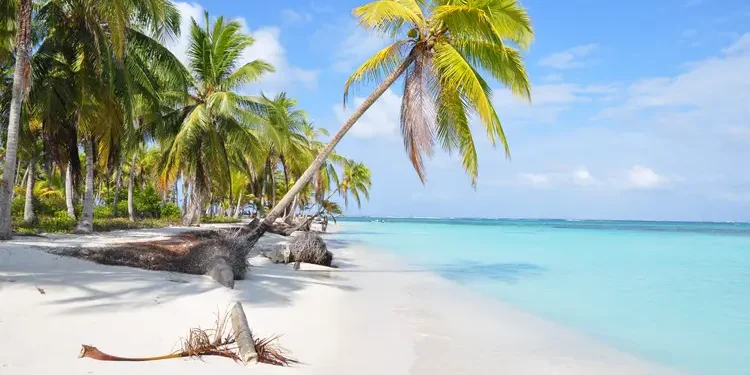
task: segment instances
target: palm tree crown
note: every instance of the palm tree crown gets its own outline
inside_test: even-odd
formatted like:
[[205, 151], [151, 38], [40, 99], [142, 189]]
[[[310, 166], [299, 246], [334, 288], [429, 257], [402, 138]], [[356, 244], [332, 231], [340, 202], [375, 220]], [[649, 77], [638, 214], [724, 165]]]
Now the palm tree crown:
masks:
[[476, 113], [493, 145], [499, 140], [509, 157], [510, 151], [502, 126], [492, 102], [492, 89], [481, 73], [485, 72], [508, 87], [514, 93], [530, 100], [530, 84], [518, 48], [526, 49], [534, 38], [530, 18], [523, 7], [515, 0], [378, 0], [354, 9], [353, 14], [358, 17], [361, 26], [392, 36], [395, 42], [373, 55], [356, 70], [346, 82], [344, 94], [345, 103], [352, 84], [377, 81], [399, 69], [404, 76], [404, 88], [400, 120], [404, 146], [415, 169], [421, 180], [425, 181], [423, 157], [432, 155], [434, 139], [447, 151], [457, 150], [462, 158], [462, 163], [474, 186], [478, 173], [476, 150], [469, 124], [471, 115]]

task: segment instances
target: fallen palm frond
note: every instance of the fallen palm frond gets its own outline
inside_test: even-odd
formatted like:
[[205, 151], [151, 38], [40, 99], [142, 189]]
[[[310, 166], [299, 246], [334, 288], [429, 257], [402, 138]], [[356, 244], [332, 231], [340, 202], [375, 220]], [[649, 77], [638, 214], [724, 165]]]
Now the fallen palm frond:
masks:
[[[127, 361], [131, 362], [152, 361], [179, 358], [200, 358], [206, 356], [216, 356], [229, 358], [237, 362], [242, 362], [238, 353], [238, 348], [236, 344], [236, 335], [227, 328], [228, 313], [222, 318], [217, 318], [215, 328], [208, 330], [197, 328], [192, 328], [182, 344], [181, 349], [167, 355], [151, 357], [123, 357], [107, 354], [90, 345], [83, 345], [78, 358], [89, 358], [104, 361]], [[268, 338], [254, 340], [255, 349], [258, 354], [257, 362], [280, 366], [289, 366], [300, 362], [287, 356], [284, 349], [274, 343], [280, 336], [275, 335]]]
[[279, 346], [273, 343], [281, 336], [276, 335], [263, 339], [254, 339], [255, 348], [258, 354], [258, 362], [280, 366], [288, 366], [300, 363], [297, 360], [290, 358], [285, 354], [286, 350]]

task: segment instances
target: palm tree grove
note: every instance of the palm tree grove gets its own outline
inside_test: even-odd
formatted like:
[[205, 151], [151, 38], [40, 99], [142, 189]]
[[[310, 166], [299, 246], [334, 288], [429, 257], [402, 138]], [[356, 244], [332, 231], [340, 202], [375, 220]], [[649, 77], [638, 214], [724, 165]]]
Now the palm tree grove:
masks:
[[[191, 226], [209, 222], [235, 222], [251, 214], [263, 219], [254, 224], [253, 238], [259, 237], [279, 219], [296, 229], [307, 228], [312, 220], [340, 216], [343, 205], [369, 198], [370, 171], [366, 165], [336, 153], [335, 146], [385, 90], [402, 80], [401, 133], [406, 153], [420, 179], [425, 182], [424, 158], [432, 156], [435, 145], [459, 156], [472, 185], [478, 176], [477, 159], [470, 123], [475, 116], [491, 141], [510, 151], [485, 76], [498, 80], [520, 97], [530, 98], [530, 86], [519, 51], [529, 46], [534, 36], [528, 15], [516, 1], [456, 1], [379, 0], [355, 8], [352, 13], [362, 28], [392, 37], [392, 43], [362, 63], [344, 84], [344, 104], [352, 86], [374, 84], [373, 92], [330, 139], [327, 129], [313, 124], [295, 99], [283, 92], [247, 94], [246, 86], [275, 73], [275, 67], [260, 58], [240, 66], [241, 54], [255, 42], [237, 21], [205, 13], [202, 20], [193, 19], [188, 30], [180, 30], [180, 14], [169, 0], [2, 0], [0, 43], [0, 130], [3, 138], [0, 201], [0, 238], [9, 239], [13, 233], [56, 232], [88, 233], [121, 228], [155, 227], [176, 224]], [[189, 34], [187, 66], [177, 59], [163, 43], [182, 34]]]

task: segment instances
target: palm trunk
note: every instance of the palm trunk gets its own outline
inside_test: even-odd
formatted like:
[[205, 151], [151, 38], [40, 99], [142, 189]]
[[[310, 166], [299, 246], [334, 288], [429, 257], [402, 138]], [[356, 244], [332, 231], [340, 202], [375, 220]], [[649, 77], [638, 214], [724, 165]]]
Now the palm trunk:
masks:
[[193, 183], [190, 202], [190, 206], [183, 217], [182, 224], [186, 226], [194, 225], [195, 224], [200, 225], [200, 220], [203, 207], [202, 203], [201, 194], [200, 180], [196, 178]]
[[135, 215], [134, 200], [133, 193], [134, 195], [135, 173], [135, 164], [137, 160], [137, 152], [134, 151], [131, 161], [129, 180], [128, 187], [128, 200], [127, 204], [128, 208], [129, 219], [131, 222], [135, 221]]
[[5, 168], [0, 185], [0, 240], [10, 239], [12, 235], [11, 218], [11, 203], [14, 180], [16, 174], [19, 130], [23, 97], [26, 86], [26, 68], [29, 62], [30, 48], [30, 37], [32, 4], [32, 0], [21, 0], [18, 9], [17, 31], [16, 38], [16, 58], [13, 77], [12, 95], [8, 120], [5, 163]]
[[89, 138], [84, 141], [84, 145], [86, 165], [85, 190], [81, 217], [75, 230], [75, 233], [82, 234], [89, 234], [93, 232], [93, 218], [94, 182], [94, 142], [93, 138]]
[[[285, 188], [288, 192], [290, 186], [289, 183], [289, 177], [285, 159], [283, 155], [283, 153], [280, 157], [285, 183]], [[285, 218], [289, 215], [289, 211], [285, 209]]]
[[[186, 180], [183, 184], [183, 193], [182, 206], [181, 208], [183, 215], [187, 213], [187, 209], [188, 199], [190, 192], [191, 187]], [[184, 176], [183, 174], [183, 178], [184, 180]]]
[[75, 215], [74, 198], [73, 181], [72, 166], [69, 161], [66, 168], [65, 187], [66, 203], [68, 216], [73, 219], [77, 218]]
[[270, 170], [271, 194], [271, 205], [273, 208], [276, 204], [276, 183], [274, 170], [272, 167]]
[[235, 218], [239, 218], [240, 214], [242, 198], [242, 194], [238, 194], [238, 198], [236, 207], [234, 213], [233, 217]]
[[24, 223], [28, 224], [32, 224], [36, 219], [33, 207], [33, 193], [35, 181], [35, 172], [36, 156], [32, 156], [27, 169], [28, 175], [27, 180], [25, 200], [24, 215]]
[[[26, 168], [22, 178], [21, 179], [21, 180], [16, 182], [16, 186], [22, 186], [27, 180], [27, 179], [29, 172], [29, 166], [26, 167], [28, 168]], [[19, 171], [20, 169], [20, 160], [18, 165]]]
[[[16, 166], [16, 169], [14, 182], [14, 186], [16, 186], [20, 183], [19, 181], [21, 166], [21, 160], [19, 159]], [[24, 178], [25, 180], [25, 177]]]
[[298, 195], [294, 197], [294, 199], [292, 205], [290, 206], [290, 210], [288, 210], [284, 219], [285, 223], [289, 225], [292, 225], [294, 217], [294, 214], [296, 210], [296, 207], [298, 199]]
[[317, 156], [313, 162], [281, 199], [277, 205], [275, 205], [265, 218], [255, 229], [247, 239], [254, 244], [267, 230], [276, 218], [280, 216], [284, 209], [314, 176], [329, 155], [347, 132], [353, 127], [356, 122], [375, 102], [400, 76], [412, 62], [412, 58], [407, 58], [390, 74], [386, 78], [375, 90], [357, 109], [343, 125], [326, 146]]
[[124, 166], [124, 159], [123, 155], [120, 155], [120, 160], [118, 170], [116, 171], [114, 196], [113, 203], [113, 213], [114, 217], [118, 217], [118, 205], [119, 193], [121, 189], [122, 174], [122, 170]]

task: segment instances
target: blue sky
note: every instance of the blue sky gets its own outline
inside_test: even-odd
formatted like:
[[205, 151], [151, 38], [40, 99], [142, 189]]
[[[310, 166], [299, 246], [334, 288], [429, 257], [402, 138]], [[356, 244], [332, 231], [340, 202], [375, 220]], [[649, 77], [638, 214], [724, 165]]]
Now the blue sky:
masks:
[[[355, 206], [348, 209], [349, 214], [405, 216], [591, 218], [677, 220], [750, 221], [750, 65], [750, 4], [743, 0], [704, 0], [626, 1], [571, 0], [563, 2], [531, 0], [523, 2], [532, 17], [537, 37], [525, 59], [533, 84], [531, 105], [515, 99], [496, 82], [493, 99], [509, 139], [513, 160], [506, 160], [502, 151], [493, 149], [480, 127], [474, 126], [480, 162], [479, 183], [474, 191], [457, 158], [439, 152], [427, 165], [427, 185], [422, 185], [407, 159], [398, 135], [400, 84], [385, 93], [336, 148], [338, 152], [366, 163], [373, 171], [372, 199], [359, 210]], [[177, 3], [186, 20], [207, 10], [213, 15], [241, 19], [257, 41], [244, 58], [263, 58], [276, 66], [278, 72], [247, 89], [251, 92], [289, 92], [317, 125], [335, 131], [351, 111], [341, 107], [342, 87], [349, 73], [388, 41], [358, 28], [349, 11], [363, 1], [298, 1], [255, 2], [215, 1]], [[185, 37], [171, 46], [178, 56], [184, 56]], [[366, 88], [355, 93], [355, 101], [368, 95]]]

